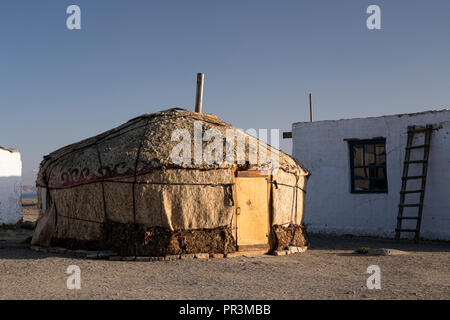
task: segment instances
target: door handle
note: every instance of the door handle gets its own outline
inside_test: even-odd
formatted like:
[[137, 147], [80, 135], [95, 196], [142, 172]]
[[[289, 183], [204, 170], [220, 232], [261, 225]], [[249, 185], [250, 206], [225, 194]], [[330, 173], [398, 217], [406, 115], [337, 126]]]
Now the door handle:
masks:
[[240, 207], [237, 207], [236, 211], [236, 215], [240, 215], [240, 210], [241, 212]]

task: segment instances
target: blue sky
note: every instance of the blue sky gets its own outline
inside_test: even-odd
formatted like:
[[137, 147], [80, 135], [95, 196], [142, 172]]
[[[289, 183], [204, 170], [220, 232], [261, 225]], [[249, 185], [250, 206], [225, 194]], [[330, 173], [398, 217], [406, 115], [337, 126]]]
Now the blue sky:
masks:
[[[112, 128], [138, 115], [177, 106], [192, 109], [195, 97], [196, 72], [205, 72], [204, 112], [212, 113], [240, 128], [277, 128], [288, 132], [293, 122], [308, 121], [308, 93], [313, 92], [316, 120], [325, 120], [422, 111], [449, 107], [450, 96], [450, 0], [418, 1], [365, 1], [361, 0], [321, 1], [280, 0], [174, 1], [104, 1], [64, 0], [40, 1], [3, 0], [0, 4], [0, 145], [17, 148], [22, 152], [24, 184], [32, 184], [42, 156], [60, 147]], [[66, 8], [73, 3], [81, 7], [82, 30], [66, 29]], [[366, 8], [371, 4], [380, 5], [382, 30], [367, 30], [366, 25]], [[282, 148], [290, 153], [291, 143], [283, 140]]]

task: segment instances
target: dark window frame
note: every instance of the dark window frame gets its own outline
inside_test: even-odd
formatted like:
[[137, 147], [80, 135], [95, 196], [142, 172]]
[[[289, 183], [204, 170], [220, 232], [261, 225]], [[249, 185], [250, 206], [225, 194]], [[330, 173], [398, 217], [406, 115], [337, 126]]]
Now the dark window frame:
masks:
[[[386, 162], [386, 138], [375, 138], [377, 139], [357, 140], [348, 140], [348, 144], [350, 157], [351, 189], [350, 192], [357, 194], [383, 194], [388, 193], [388, 184]], [[364, 180], [369, 180], [369, 190], [355, 190], [355, 180], [360, 180], [355, 177], [355, 169], [359, 168], [366, 168], [369, 172], [368, 179], [361, 179]], [[353, 147], [355, 146], [362, 146], [363, 154], [363, 165], [355, 166], [354, 161], [354, 156]], [[365, 161], [366, 150], [365, 145], [374, 145], [375, 152], [374, 153], [374, 164], [366, 164]], [[376, 145], [383, 145], [384, 149], [384, 163], [377, 163], [376, 154]], [[384, 169], [385, 178], [376, 178], [374, 174], [374, 170], [379, 168]], [[375, 180], [385, 181], [385, 189], [374, 189], [374, 182]]]

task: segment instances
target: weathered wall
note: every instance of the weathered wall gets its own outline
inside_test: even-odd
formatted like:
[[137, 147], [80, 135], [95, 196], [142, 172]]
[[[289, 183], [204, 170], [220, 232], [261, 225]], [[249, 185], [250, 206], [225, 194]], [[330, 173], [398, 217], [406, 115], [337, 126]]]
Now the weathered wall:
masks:
[[305, 193], [301, 190], [306, 190], [307, 176], [305, 175], [300, 175], [297, 177], [291, 173], [287, 173], [282, 170], [278, 170], [273, 176], [273, 180], [277, 182], [277, 185], [272, 184], [272, 193], [273, 201], [272, 199], [273, 210], [272, 225], [279, 225], [287, 227], [289, 224], [302, 225], [303, 223], [305, 199]]
[[19, 152], [6, 150], [2, 148], [0, 150], [0, 225], [5, 224], [14, 224], [22, 219], [21, 192], [21, 176], [22, 166]]
[[[331, 121], [319, 121], [311, 123], [293, 123], [293, 155], [312, 172], [308, 185], [306, 197], [305, 222], [309, 232], [327, 232], [331, 233], [393, 237], [395, 233], [401, 185], [401, 180], [408, 126], [432, 124], [441, 128], [433, 132], [431, 143], [429, 165], [421, 231], [422, 238], [450, 240], [450, 188], [448, 184], [450, 180], [450, 110], [416, 114], [387, 116], [380, 117]], [[350, 194], [350, 170], [348, 142], [343, 140], [352, 138], [369, 139], [377, 137], [386, 137], [388, 194]], [[417, 215], [417, 208], [407, 208], [410, 216]], [[412, 219], [403, 226], [409, 228], [416, 222]], [[416, 187], [408, 182], [408, 189], [421, 189]]]

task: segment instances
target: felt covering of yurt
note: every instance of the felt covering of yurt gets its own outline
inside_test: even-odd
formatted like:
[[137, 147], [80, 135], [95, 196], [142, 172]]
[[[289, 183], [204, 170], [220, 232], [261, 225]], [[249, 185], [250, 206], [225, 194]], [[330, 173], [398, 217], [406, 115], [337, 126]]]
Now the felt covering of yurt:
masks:
[[[270, 173], [271, 183], [271, 221], [270, 246], [272, 251], [291, 245], [303, 246], [307, 244], [306, 230], [302, 226], [306, 183], [310, 173], [297, 161], [290, 156], [227, 124], [214, 115], [197, 113], [176, 108], [169, 110], [143, 115], [107, 132], [62, 148], [44, 157], [37, 177], [39, 215], [31, 245], [65, 247], [71, 249], [101, 250], [110, 249], [124, 255], [156, 256], [186, 253], [228, 253], [236, 250], [236, 243], [232, 232], [234, 212], [234, 177], [237, 170], [265, 170]], [[172, 141], [172, 132], [177, 129], [185, 129], [192, 134], [195, 121], [201, 121], [203, 130], [216, 129], [225, 137], [227, 129], [234, 129], [245, 138], [245, 162], [198, 163], [194, 162], [177, 164], [172, 161], [172, 150], [180, 141]], [[270, 162], [252, 164], [249, 160], [249, 146], [252, 142], [258, 145], [257, 153], [266, 150], [269, 160], [272, 153], [279, 153], [278, 170], [272, 170]], [[209, 142], [203, 141], [203, 151]], [[195, 147], [192, 140], [192, 154]]]

